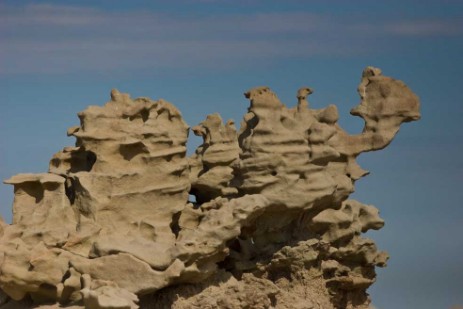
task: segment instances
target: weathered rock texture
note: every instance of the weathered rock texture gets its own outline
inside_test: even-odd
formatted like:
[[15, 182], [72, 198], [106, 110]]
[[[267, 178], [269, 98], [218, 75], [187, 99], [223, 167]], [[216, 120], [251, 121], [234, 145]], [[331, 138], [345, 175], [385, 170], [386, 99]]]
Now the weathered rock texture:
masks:
[[[306, 88], [299, 89], [297, 107], [287, 108], [268, 87], [258, 87], [245, 93], [251, 104], [238, 132], [231, 120], [224, 124], [219, 114], [210, 115], [191, 131], [205, 140], [192, 157], [185, 155], [189, 129], [178, 110], [171, 103], [143, 98], [134, 99], [113, 89], [110, 101], [102, 107], [91, 106], [79, 114], [81, 125], [67, 130], [76, 140], [76, 146], [65, 148], [51, 159], [49, 173], [17, 175], [4, 182], [14, 186], [13, 224], [0, 223], [0, 301], [9, 306], [30, 306], [50, 303], [91, 308], [257, 308], [367, 308], [370, 302], [366, 289], [375, 281], [375, 266], [385, 266], [388, 256], [361, 234], [371, 229], [380, 229], [384, 224], [376, 208], [348, 199], [356, 181], [367, 174], [354, 160], [360, 153], [383, 148], [389, 144], [402, 123], [420, 119], [418, 98], [401, 82], [381, 75], [380, 69], [365, 68], [358, 91], [362, 102], [350, 112], [366, 120], [362, 134], [350, 135], [338, 127], [338, 110], [333, 104], [322, 110], [310, 110], [307, 98], [313, 90]], [[188, 202], [189, 193], [196, 196], [196, 201]]]

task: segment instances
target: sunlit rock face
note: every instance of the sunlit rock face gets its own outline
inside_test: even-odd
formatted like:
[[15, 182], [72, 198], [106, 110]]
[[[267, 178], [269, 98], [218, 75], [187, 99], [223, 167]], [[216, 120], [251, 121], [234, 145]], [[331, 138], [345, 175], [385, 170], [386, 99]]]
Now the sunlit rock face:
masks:
[[[219, 114], [212, 114], [191, 130], [205, 141], [190, 158], [186, 156], [186, 146], [189, 128], [176, 108], [165, 100], [134, 99], [115, 90], [111, 91], [111, 100], [102, 107], [92, 106], [78, 114], [82, 124], [67, 131], [76, 138], [76, 147], [66, 147], [52, 157], [48, 173], [16, 175], [4, 182], [14, 186], [13, 224], [0, 223], [0, 302], [7, 306], [31, 307], [46, 303], [64, 306], [96, 308], [368, 308], [370, 301], [366, 290], [375, 280], [375, 266], [386, 266], [387, 253], [378, 251], [373, 241], [360, 235], [371, 229], [380, 229], [384, 224], [376, 208], [347, 198], [354, 190], [355, 181], [368, 174], [355, 161], [360, 153], [384, 148], [390, 143], [402, 123], [420, 119], [418, 98], [401, 82], [382, 75], [379, 69], [369, 67], [364, 70], [358, 90], [362, 102], [350, 112], [365, 119], [364, 132], [349, 136], [337, 123], [339, 116], [335, 105], [319, 110], [311, 109], [307, 99], [313, 90], [302, 87], [297, 93], [297, 105], [288, 109], [268, 87], [253, 88], [244, 94], [251, 103], [238, 131], [233, 121], [224, 122]], [[189, 194], [196, 196], [196, 201], [188, 201]]]

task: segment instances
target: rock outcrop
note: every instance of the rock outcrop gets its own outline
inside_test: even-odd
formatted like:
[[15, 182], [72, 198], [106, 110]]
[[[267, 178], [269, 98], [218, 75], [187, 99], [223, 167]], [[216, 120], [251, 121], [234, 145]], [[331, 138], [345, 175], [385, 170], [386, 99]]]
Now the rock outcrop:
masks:
[[[82, 125], [68, 129], [68, 135], [76, 137], [76, 146], [65, 148], [52, 157], [48, 174], [21, 174], [4, 181], [14, 186], [13, 224], [0, 221], [0, 301], [7, 307], [58, 304], [62, 306], [96, 308], [367, 308], [370, 302], [366, 289], [375, 281], [375, 266], [384, 267], [389, 256], [377, 249], [373, 241], [360, 235], [371, 229], [380, 229], [384, 224], [376, 208], [348, 199], [354, 188], [355, 181], [368, 174], [354, 161], [360, 153], [384, 148], [390, 143], [402, 123], [420, 119], [418, 98], [402, 82], [382, 76], [379, 69], [369, 67], [364, 70], [359, 89], [361, 103], [350, 112], [365, 119], [364, 131], [357, 135], [350, 135], [339, 127], [337, 109], [333, 104], [321, 110], [312, 110], [307, 99], [313, 90], [302, 87], [297, 94], [297, 107], [287, 108], [268, 87], [258, 87], [245, 93], [251, 104], [238, 132], [232, 120], [225, 123], [216, 113], [191, 130], [205, 141], [191, 157], [187, 157], [188, 126], [177, 109], [167, 101], [144, 98], [133, 99], [115, 90], [111, 91], [111, 100], [102, 107], [92, 106], [78, 114]], [[196, 196], [196, 201], [188, 201], [189, 194]]]

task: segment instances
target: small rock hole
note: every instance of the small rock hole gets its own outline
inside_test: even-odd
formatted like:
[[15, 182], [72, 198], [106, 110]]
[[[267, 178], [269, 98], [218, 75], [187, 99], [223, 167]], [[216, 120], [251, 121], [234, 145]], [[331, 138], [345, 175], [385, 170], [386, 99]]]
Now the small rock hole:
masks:
[[75, 200], [75, 187], [74, 180], [71, 178], [67, 178], [65, 182], [65, 193], [69, 200], [71, 205], [73, 205]]
[[144, 122], [146, 122], [148, 119], [150, 114], [149, 110], [145, 109], [141, 110], [140, 114], [143, 121]]
[[174, 233], [176, 238], [177, 238], [180, 230], [179, 220], [180, 218], [181, 212], [176, 212], [178, 213], [173, 214], [172, 218], [172, 222], [170, 223], [170, 227], [172, 231], [172, 233]]
[[87, 161], [87, 171], [91, 171], [91, 170], [97, 159], [96, 155], [95, 153], [91, 151], [87, 151], [86, 159]]

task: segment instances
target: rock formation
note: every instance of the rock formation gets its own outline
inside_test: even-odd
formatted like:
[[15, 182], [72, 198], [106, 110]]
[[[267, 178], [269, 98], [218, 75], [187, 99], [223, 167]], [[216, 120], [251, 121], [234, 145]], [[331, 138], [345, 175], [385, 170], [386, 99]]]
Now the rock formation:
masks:
[[[111, 100], [102, 107], [92, 106], [78, 114], [82, 125], [68, 129], [68, 135], [76, 137], [76, 146], [65, 148], [53, 156], [47, 174], [21, 174], [4, 181], [14, 186], [13, 224], [0, 223], [0, 300], [7, 308], [17, 306], [29, 307], [52, 303], [77, 308], [291, 308], [367, 308], [370, 302], [366, 289], [375, 281], [375, 266], [386, 266], [387, 253], [378, 251], [373, 241], [360, 235], [368, 230], [381, 228], [384, 224], [376, 208], [347, 198], [354, 190], [355, 181], [368, 174], [354, 161], [360, 153], [384, 148], [390, 143], [402, 123], [420, 119], [418, 98], [401, 82], [381, 75], [380, 69], [369, 67], [364, 70], [358, 91], [362, 102], [350, 112], [366, 120], [362, 134], [350, 135], [339, 127], [337, 109], [333, 104], [321, 110], [310, 109], [307, 98], [313, 90], [301, 87], [296, 108], [287, 108], [268, 87], [258, 87], [245, 93], [251, 104], [238, 132], [231, 120], [224, 124], [219, 114], [212, 114], [191, 130], [205, 141], [190, 158], [185, 154], [189, 128], [176, 108], [165, 100], [134, 99], [115, 90], [111, 91]], [[188, 201], [189, 194], [196, 196], [196, 201]]]

